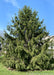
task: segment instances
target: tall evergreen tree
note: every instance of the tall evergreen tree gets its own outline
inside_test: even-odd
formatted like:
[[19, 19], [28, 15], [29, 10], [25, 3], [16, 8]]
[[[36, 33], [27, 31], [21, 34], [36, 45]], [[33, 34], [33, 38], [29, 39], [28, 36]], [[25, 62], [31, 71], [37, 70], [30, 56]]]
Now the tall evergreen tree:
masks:
[[7, 26], [7, 31], [9, 31], [8, 34], [5, 30], [5, 38], [3, 42], [3, 48], [4, 48], [3, 50], [7, 52], [5, 53], [4, 54], [4, 58], [5, 58], [4, 60], [5, 64], [9, 67], [14, 68], [18, 70], [27, 70], [31, 69], [30, 70], [49, 69], [50, 63], [49, 55], [47, 54], [48, 44], [47, 45], [48, 40], [42, 40], [47, 36], [48, 36], [49, 33], [46, 31], [46, 27], [43, 25], [43, 21], [44, 20], [40, 21], [36, 11], [33, 11], [32, 13], [32, 9], [29, 8], [31, 7], [24, 6], [24, 8], [20, 10], [19, 11], [17, 16], [16, 14], [14, 18], [12, 18], [12, 24]]

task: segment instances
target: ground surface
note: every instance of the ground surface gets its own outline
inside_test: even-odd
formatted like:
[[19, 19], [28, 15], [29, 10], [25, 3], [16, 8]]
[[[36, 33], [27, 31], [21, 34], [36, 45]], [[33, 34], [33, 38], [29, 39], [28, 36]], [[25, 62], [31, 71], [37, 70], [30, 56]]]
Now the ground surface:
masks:
[[6, 68], [0, 63], [0, 75], [54, 75], [54, 71], [36, 71], [24, 72], [20, 72], [14, 71], [10, 71]]

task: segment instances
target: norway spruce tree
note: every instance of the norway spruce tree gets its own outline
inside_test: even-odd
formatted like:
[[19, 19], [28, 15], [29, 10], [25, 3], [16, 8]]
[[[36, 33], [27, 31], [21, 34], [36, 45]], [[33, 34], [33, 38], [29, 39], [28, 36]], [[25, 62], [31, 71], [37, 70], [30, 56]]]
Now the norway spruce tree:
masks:
[[41, 22], [39, 19], [38, 15], [36, 11], [31, 11], [33, 10], [29, 8], [31, 7], [24, 6], [24, 8], [20, 10], [19, 11], [17, 16], [16, 14], [14, 18], [12, 18], [11, 23], [12, 21], [11, 25], [9, 25], [7, 26], [7, 30], [8, 32], [5, 31], [5, 35], [4, 33], [5, 38], [3, 42], [2, 41], [3, 45], [4, 55], [4, 59], [3, 61], [7, 67], [13, 68], [17, 70], [39, 70], [50, 69], [50, 59], [48, 53], [47, 55], [48, 45], [48, 40], [44, 40], [45, 37], [48, 36], [48, 31], [47, 33], [46, 28], [43, 24], [43, 19]]

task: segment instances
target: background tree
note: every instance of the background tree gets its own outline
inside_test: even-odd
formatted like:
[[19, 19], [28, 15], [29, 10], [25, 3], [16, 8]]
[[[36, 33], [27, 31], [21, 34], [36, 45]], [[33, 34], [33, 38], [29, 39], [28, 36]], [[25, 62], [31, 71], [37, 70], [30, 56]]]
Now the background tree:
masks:
[[8, 34], [5, 30], [5, 35], [4, 33], [5, 38], [3, 42], [3, 50], [6, 51], [6, 55], [4, 52], [4, 58], [3, 62], [4, 62], [6, 66], [17, 69], [18, 70], [30, 70], [28, 69], [33, 70], [48, 69], [50, 69], [50, 59], [48, 53], [47, 55], [48, 45], [48, 40], [42, 40], [47, 36], [48, 36], [49, 33], [46, 31], [46, 27], [43, 25], [43, 21], [44, 20], [40, 21], [38, 15], [37, 17], [37, 12], [35, 11], [32, 12], [32, 8], [31, 10], [30, 7], [24, 6], [24, 8], [20, 10], [19, 11], [17, 16], [16, 14], [14, 18], [12, 18], [11, 25], [8, 25], [7, 27], [7, 31], [9, 31]]

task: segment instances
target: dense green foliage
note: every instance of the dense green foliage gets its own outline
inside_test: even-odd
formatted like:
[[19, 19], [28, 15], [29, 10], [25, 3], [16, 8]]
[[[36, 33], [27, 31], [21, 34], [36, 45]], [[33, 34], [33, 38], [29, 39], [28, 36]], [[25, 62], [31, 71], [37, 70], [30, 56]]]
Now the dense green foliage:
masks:
[[47, 53], [48, 49], [48, 40], [44, 40], [45, 37], [48, 36], [48, 31], [47, 33], [46, 28], [43, 24], [43, 20], [41, 21], [40, 22], [38, 15], [37, 17], [37, 12], [35, 11], [31, 12], [33, 11], [29, 8], [31, 7], [24, 6], [24, 7], [21, 11], [20, 9], [17, 16], [16, 14], [14, 18], [12, 18], [11, 25], [8, 25], [7, 28], [8, 34], [5, 30], [5, 39], [1, 39], [4, 41], [2, 41], [3, 49], [1, 50], [4, 50], [4, 55], [3, 64], [4, 62], [6, 66], [12, 68], [16, 69], [17, 70], [42, 70], [49, 69], [51, 68], [50, 59], [51, 59], [49, 54]]
[[52, 71], [35, 71], [23, 72], [17, 71], [19, 72], [15, 71], [11, 71], [4, 67], [3, 64], [0, 63], [0, 75], [54, 75], [54, 70]]

